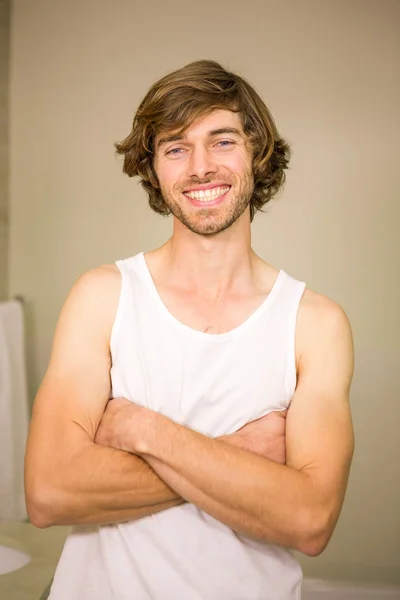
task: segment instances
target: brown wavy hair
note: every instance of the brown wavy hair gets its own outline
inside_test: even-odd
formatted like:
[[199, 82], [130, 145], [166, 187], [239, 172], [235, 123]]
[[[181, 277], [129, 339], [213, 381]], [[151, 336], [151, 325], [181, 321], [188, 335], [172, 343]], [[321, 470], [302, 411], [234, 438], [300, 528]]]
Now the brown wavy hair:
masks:
[[254, 181], [254, 191], [250, 203], [251, 222], [256, 212], [274, 197], [285, 182], [285, 171], [288, 167], [291, 152], [288, 143], [279, 135], [273, 118], [265, 104], [250, 84], [239, 75], [229, 72], [216, 62], [209, 60], [200, 60], [189, 64], [163, 77], [151, 87], [141, 102], [134, 117], [131, 133], [122, 142], [114, 144], [118, 154], [124, 155], [123, 172], [131, 177], [139, 176], [144, 190], [148, 193], [150, 208], [163, 215], [169, 215], [170, 211], [163, 198], [156, 173], [154, 169], [155, 139], [157, 135], [172, 132], [180, 134], [197, 119], [210, 113], [216, 109], [226, 109], [239, 113], [244, 133], [248, 136], [253, 152], [252, 162]]

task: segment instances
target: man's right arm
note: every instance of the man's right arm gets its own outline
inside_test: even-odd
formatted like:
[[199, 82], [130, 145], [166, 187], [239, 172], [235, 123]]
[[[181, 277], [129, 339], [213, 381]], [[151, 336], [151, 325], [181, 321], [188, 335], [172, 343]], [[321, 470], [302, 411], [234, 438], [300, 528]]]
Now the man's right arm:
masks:
[[28, 439], [25, 463], [25, 488], [28, 513], [33, 524], [39, 527], [92, 523], [108, 523], [132, 520], [180, 504], [181, 498], [158, 477], [145, 461], [135, 455], [94, 444], [96, 432], [110, 395], [110, 371], [111, 363], [109, 342], [120, 293], [121, 277], [116, 267], [107, 265], [93, 270], [80, 277], [72, 288], [63, 307], [57, 324], [49, 366], [34, 403]]

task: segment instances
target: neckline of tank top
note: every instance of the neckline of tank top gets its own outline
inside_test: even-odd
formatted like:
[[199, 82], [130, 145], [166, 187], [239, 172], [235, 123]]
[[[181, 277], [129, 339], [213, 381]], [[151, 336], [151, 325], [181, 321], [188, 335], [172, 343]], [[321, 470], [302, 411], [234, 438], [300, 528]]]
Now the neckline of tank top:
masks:
[[159, 308], [174, 325], [183, 331], [199, 340], [214, 343], [219, 343], [227, 341], [248, 329], [252, 323], [268, 309], [275, 299], [279, 292], [287, 275], [285, 271], [280, 269], [273, 285], [268, 295], [264, 300], [247, 319], [230, 331], [218, 334], [210, 334], [194, 329], [183, 323], [171, 313], [162, 300], [160, 296], [146, 261], [144, 252], [140, 252], [136, 257], [148, 288]]

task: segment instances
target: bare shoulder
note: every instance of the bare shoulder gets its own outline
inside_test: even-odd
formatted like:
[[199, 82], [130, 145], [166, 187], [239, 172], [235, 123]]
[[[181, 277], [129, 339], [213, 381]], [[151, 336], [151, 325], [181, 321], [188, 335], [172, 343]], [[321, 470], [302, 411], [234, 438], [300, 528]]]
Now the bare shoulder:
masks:
[[80, 275], [75, 282], [71, 290], [70, 295], [83, 297], [89, 300], [96, 299], [96, 304], [100, 307], [104, 305], [108, 300], [112, 300], [117, 295], [119, 295], [121, 284], [121, 275], [117, 266], [112, 264], [104, 264], [88, 271]]
[[87, 286], [110, 285], [117, 284], [121, 277], [118, 267], [114, 264], [104, 264], [85, 272], [78, 277], [75, 283], [75, 285], [86, 287]]
[[63, 337], [73, 329], [78, 329], [81, 333], [85, 330], [97, 331], [99, 335], [109, 335], [116, 313], [121, 287], [121, 275], [117, 265], [104, 264], [80, 275], [71, 288], [60, 313], [57, 330]]
[[306, 288], [302, 297], [299, 308], [298, 317], [298, 324], [300, 328], [329, 328], [333, 327], [347, 330], [351, 329], [349, 320], [343, 308], [337, 303], [323, 294], [318, 293]]
[[324, 295], [306, 288], [299, 306], [296, 330], [296, 349], [297, 365], [301, 366], [308, 358], [325, 353], [335, 354], [335, 352], [341, 352], [343, 356], [347, 358], [349, 369], [352, 369], [353, 353], [353, 339], [350, 321], [344, 309], [336, 302]]

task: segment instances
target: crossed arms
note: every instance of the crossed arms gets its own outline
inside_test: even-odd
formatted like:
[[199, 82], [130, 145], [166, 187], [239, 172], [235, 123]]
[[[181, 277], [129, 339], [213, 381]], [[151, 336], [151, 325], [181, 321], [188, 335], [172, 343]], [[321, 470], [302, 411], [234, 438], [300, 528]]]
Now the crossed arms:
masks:
[[250, 451], [249, 438], [269, 434], [269, 421], [250, 424], [236, 435], [218, 439], [210, 439], [173, 422], [163, 416], [123, 400], [108, 401], [110, 392], [110, 355], [108, 343], [120, 289], [120, 276], [112, 266], [105, 266], [83, 275], [73, 287], [63, 308], [57, 325], [49, 367], [35, 400], [26, 453], [26, 500], [31, 521], [40, 528], [60, 524], [105, 523], [131, 520], [175, 506], [185, 501], [191, 502], [234, 530], [252, 537], [294, 548], [312, 556], [319, 554], [327, 544], [337, 521], [345, 493], [353, 449], [353, 435], [348, 398], [353, 368], [353, 351], [350, 325], [340, 306], [315, 294], [299, 313], [297, 335], [302, 341], [297, 387], [286, 420], [286, 465], [267, 458], [269, 451], [259, 451], [261, 442]]

